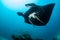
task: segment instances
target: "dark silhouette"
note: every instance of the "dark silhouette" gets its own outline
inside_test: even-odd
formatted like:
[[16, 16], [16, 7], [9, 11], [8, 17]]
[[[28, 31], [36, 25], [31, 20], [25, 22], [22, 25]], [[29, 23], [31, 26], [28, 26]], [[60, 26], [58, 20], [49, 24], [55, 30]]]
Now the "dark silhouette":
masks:
[[54, 37], [53, 40], [58, 40], [58, 38], [56, 37]]
[[17, 36], [13, 35], [12, 36], [13, 40], [32, 40], [31, 36], [28, 34], [24, 34], [22, 35]]
[[28, 34], [25, 34], [21, 35], [17, 35], [19, 36], [13, 35], [12, 36], [13, 40], [43, 40], [41, 39], [34, 39]]
[[39, 6], [33, 3], [29, 4], [24, 5], [31, 8], [23, 14], [24, 13], [18, 12], [16, 13], [20, 16], [23, 16], [25, 20], [26, 23], [38, 26], [43, 26], [47, 24], [51, 16], [52, 12], [53, 9], [55, 4], [54, 3], [43, 6]]

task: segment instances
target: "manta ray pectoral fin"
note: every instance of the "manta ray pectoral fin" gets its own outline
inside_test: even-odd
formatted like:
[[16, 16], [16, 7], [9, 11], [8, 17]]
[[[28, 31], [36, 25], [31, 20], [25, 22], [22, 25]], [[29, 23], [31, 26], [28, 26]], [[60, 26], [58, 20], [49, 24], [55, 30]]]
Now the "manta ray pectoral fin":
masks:
[[49, 4], [42, 7], [45, 11], [45, 13], [41, 16], [45, 17], [45, 21], [46, 19], [45, 23], [47, 24], [51, 16], [53, 9], [55, 5], [55, 3], [51, 3], [53, 4]]
[[53, 9], [55, 5], [55, 3], [51, 3], [53, 4], [50, 4], [43, 6], [43, 8], [45, 11], [46, 12], [51, 14]]
[[25, 6], [28, 6], [26, 7], [31, 6], [36, 6], [36, 4], [32, 3], [28, 3], [30, 4], [25, 4]]

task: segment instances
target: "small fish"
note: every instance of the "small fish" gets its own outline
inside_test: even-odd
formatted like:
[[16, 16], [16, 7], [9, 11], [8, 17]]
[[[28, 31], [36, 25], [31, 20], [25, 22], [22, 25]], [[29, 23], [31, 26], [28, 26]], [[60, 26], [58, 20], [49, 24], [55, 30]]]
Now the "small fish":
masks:
[[31, 8], [24, 13], [24, 14], [20, 12], [18, 12], [16, 13], [20, 16], [23, 16], [25, 20], [26, 23], [38, 26], [43, 26], [47, 24], [48, 23], [52, 13], [55, 3], [50, 4], [42, 6], [37, 5], [33, 3], [29, 3], [31, 4], [27, 4], [24, 6], [29, 7]]

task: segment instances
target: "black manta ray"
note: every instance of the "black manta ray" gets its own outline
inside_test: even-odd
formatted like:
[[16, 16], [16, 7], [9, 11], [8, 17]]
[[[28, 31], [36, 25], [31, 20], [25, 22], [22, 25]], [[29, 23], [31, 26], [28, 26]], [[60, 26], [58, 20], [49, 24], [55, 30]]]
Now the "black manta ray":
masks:
[[20, 12], [18, 12], [16, 13], [20, 16], [23, 16], [25, 20], [26, 23], [38, 26], [42, 26], [47, 24], [51, 16], [52, 12], [53, 9], [55, 4], [54, 3], [43, 6], [39, 6], [33, 3], [29, 4], [24, 5], [31, 8], [24, 13], [24, 14]]

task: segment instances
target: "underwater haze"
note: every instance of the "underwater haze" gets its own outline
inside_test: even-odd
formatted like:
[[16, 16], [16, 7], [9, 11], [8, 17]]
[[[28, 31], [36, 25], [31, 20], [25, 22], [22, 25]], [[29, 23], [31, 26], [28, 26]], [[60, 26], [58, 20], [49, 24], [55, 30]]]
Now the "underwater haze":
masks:
[[[19, 1], [13, 0], [0, 0], [0, 37], [2, 37], [8, 39], [8, 40], [12, 40], [11, 36], [14, 34], [19, 35], [24, 33], [28, 33], [31, 34], [31, 35], [33, 39], [37, 38], [45, 40], [51, 40], [57, 35], [60, 33], [60, 0], [17, 0]], [[51, 17], [47, 25], [43, 26], [36, 26], [29, 24], [28, 24], [24, 22], [24, 18], [20, 16], [17, 15], [17, 12], [21, 12], [25, 13], [29, 8], [24, 6], [26, 5], [24, 4], [28, 4], [29, 3], [34, 3], [38, 5], [43, 6], [51, 3], [55, 3], [54, 9], [53, 9]]]

